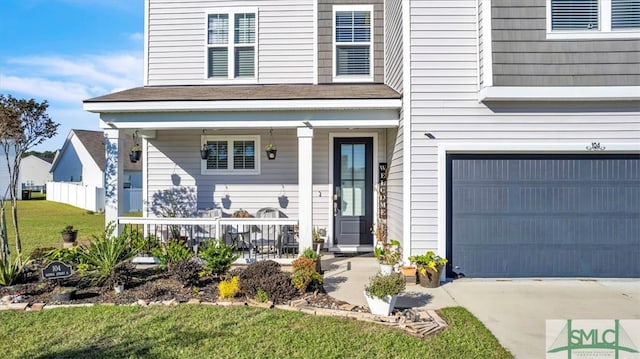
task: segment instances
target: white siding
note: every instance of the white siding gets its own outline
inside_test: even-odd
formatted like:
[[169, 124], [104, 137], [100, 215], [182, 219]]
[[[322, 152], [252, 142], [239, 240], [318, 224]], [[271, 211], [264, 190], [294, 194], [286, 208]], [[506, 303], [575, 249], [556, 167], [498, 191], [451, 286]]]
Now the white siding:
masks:
[[[445, 165], [439, 162], [438, 145], [460, 143], [463, 148], [471, 143], [476, 144], [475, 148], [500, 144], [511, 144], [540, 149], [548, 146], [572, 144], [581, 151], [594, 140], [613, 149], [616, 144], [637, 144], [640, 140], [640, 115], [636, 105], [583, 103], [579, 104], [494, 104], [490, 107], [478, 102], [477, 38], [476, 25], [477, 2], [473, 0], [451, 1], [413, 1], [411, 12], [411, 69], [412, 87], [411, 118], [412, 124], [410, 141], [411, 149], [411, 226], [412, 254], [436, 249], [443, 254], [445, 250], [443, 242], [445, 228], [440, 227], [444, 222], [439, 202], [442, 198], [440, 176], [444, 176]], [[431, 132], [437, 139], [427, 139], [425, 132]], [[456, 25], [444, 27], [437, 26], [434, 22]]]
[[21, 180], [23, 185], [44, 186], [50, 179], [50, 175], [51, 163], [32, 155], [25, 157], [21, 160], [20, 172]]
[[254, 0], [250, 1], [194, 0], [185, 1], [167, 0], [149, 0], [148, 57], [148, 85], [193, 85], [210, 83], [206, 78], [206, 13], [237, 7], [258, 9], [258, 66], [257, 70], [258, 82], [262, 84], [285, 83], [313, 83], [313, 2], [309, 0], [300, 1], [292, 0]]

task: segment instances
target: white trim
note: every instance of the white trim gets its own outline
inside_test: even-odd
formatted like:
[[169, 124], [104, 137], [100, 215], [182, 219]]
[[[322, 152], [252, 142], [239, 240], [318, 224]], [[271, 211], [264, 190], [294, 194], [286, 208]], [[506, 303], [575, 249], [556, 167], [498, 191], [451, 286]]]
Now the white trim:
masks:
[[[377, 218], [378, 199], [375, 192], [378, 175], [378, 132], [329, 132], [329, 166], [328, 170], [329, 176], [328, 180], [329, 186], [328, 209], [329, 207], [329, 219], [327, 225], [327, 233], [330, 238], [329, 246], [334, 248], [335, 244], [334, 226], [333, 203], [333, 197], [335, 188], [334, 183], [334, 138], [346, 138], [350, 137], [359, 138], [373, 138], [373, 184], [373, 199], [372, 203], [373, 209], [373, 216], [372, 220], [375, 221]], [[375, 235], [374, 237], [374, 245], [375, 243]]]
[[298, 213], [299, 237], [299, 254], [305, 249], [312, 247], [313, 213], [313, 145], [314, 129], [310, 126], [297, 128], [298, 152], [298, 203], [299, 209]]
[[[254, 7], [229, 8], [209, 9], [205, 10], [204, 30], [205, 34], [204, 39], [205, 44], [204, 48], [205, 56], [204, 81], [208, 84], [254, 84], [258, 83], [258, 74], [259, 68], [258, 64], [259, 56], [258, 58], [259, 46], [258, 42], [259, 34], [259, 17], [258, 8]], [[243, 44], [235, 44], [234, 28], [235, 24], [235, 16], [239, 14], [254, 14], [255, 18], [255, 34], [253, 45]], [[254, 46], [254, 76], [250, 78], [248, 77], [235, 77], [235, 47], [245, 47]], [[228, 15], [227, 46], [219, 44], [209, 45], [208, 40], [209, 21], [208, 19], [210, 15]], [[209, 77], [209, 71], [208, 52], [210, 47], [227, 48], [227, 78], [213, 78]]]
[[318, 0], [313, 0], [313, 20], [314, 24], [313, 29], [313, 69], [312, 71], [313, 75], [313, 83], [314, 85], [318, 84]]
[[[447, 221], [447, 194], [446, 187], [447, 183], [446, 162], [446, 154], [459, 153], [471, 154], [494, 153], [527, 154], [535, 153], [546, 154], [582, 154], [586, 155], [595, 154], [585, 148], [591, 145], [590, 141], [574, 141], [570, 142], [554, 142], [550, 143], [530, 142], [497, 143], [489, 142], [460, 142], [438, 143], [438, 255], [446, 255]], [[604, 154], [640, 153], [640, 143], [630, 143], [600, 142], [607, 150], [597, 153]]]
[[150, 0], [144, 0], [144, 27], [143, 34], [144, 38], [143, 59], [143, 84], [148, 87], [149, 84], [149, 41], [150, 35], [149, 30], [150, 4]]
[[611, 0], [599, 0], [598, 30], [566, 30], [564, 31], [552, 30], [551, 13], [551, 0], [546, 0], [546, 40], [562, 40], [585, 39], [615, 39], [640, 38], [640, 29], [628, 29], [620, 30], [612, 29], [611, 18]]
[[148, 150], [149, 146], [148, 141], [148, 136], [142, 136], [142, 153], [143, 157], [142, 166], [142, 196], [143, 200], [142, 207], [142, 217], [147, 218], [148, 216], [149, 204], [147, 200], [148, 188], [149, 188], [148, 177], [148, 171], [149, 167], [148, 162], [148, 155], [149, 151]]
[[129, 102], [125, 101], [119, 102], [84, 102], [83, 109], [89, 112], [163, 112], [186, 111], [251, 111], [274, 110], [286, 110], [291, 109], [300, 110], [323, 109], [399, 109], [403, 103], [401, 99], [335, 99], [333, 100], [250, 100], [204, 101], [149, 101]]
[[[254, 121], [190, 121], [176, 122], [172, 121], [156, 122], [140, 122], [134, 121], [110, 122], [100, 121], [100, 127], [104, 129], [118, 128], [123, 129], [190, 129], [197, 128], [197, 129], [208, 128], [293, 128], [305, 125], [301, 116], [301, 119], [292, 121], [262, 121], [258, 120]], [[361, 120], [346, 121], [342, 120], [321, 120], [312, 122], [314, 128], [389, 128], [398, 127], [399, 123], [397, 118], [392, 120], [369, 120], [365, 121]]]
[[613, 86], [569, 87], [517, 87], [502, 86], [498, 87], [484, 87], [479, 93], [479, 100], [484, 101], [588, 101], [619, 101], [640, 100], [640, 86]]
[[[336, 83], [345, 82], [349, 83], [358, 82], [374, 82], [375, 57], [375, 36], [374, 32], [375, 24], [375, 14], [374, 5], [333, 5], [332, 10], [332, 81]], [[369, 75], [337, 75], [337, 68], [336, 47], [340, 45], [347, 45], [351, 44], [364, 47], [365, 43], [336, 43], [336, 11], [368, 11], [370, 14], [370, 39], [368, 43], [369, 49], [369, 63], [370, 61]]]
[[[261, 167], [262, 148], [260, 144], [260, 135], [225, 136], [207, 135], [201, 135], [198, 145], [199, 150], [206, 141], [227, 141], [227, 169], [208, 169], [206, 160], [200, 160], [201, 168], [201, 175], [259, 175], [261, 171]], [[233, 141], [254, 141], [255, 148], [254, 159], [254, 169], [234, 169]]]
[[403, 169], [402, 186], [403, 190], [402, 211], [403, 239], [402, 243], [403, 251], [403, 260], [406, 261], [411, 254], [412, 232], [412, 228], [411, 193], [412, 189], [411, 182], [411, 152], [412, 142], [411, 138], [412, 108], [411, 103], [412, 99], [411, 82], [412, 78], [411, 73], [411, 14], [411, 0], [405, 0], [403, 3], [403, 12], [402, 16], [403, 22], [403, 118]]
[[[482, 81], [482, 87], [489, 87], [493, 86], [493, 67], [492, 56], [493, 52], [492, 45], [492, 23], [491, 0], [477, 0], [482, 2], [482, 30], [483, 28], [482, 35], [483, 39], [482, 46], [482, 53], [483, 55], [482, 60], [483, 65], [482, 74], [483, 72]], [[478, 64], [478, 72], [479, 71], [479, 62]], [[479, 72], [478, 77], [481, 76]]]

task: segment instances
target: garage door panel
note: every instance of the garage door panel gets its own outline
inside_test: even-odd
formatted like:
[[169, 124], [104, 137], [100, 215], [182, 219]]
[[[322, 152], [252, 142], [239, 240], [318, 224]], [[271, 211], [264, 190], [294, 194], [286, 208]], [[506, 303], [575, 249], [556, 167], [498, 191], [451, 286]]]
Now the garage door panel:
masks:
[[565, 155], [456, 155], [448, 157], [449, 179], [448, 219], [449, 223], [448, 253], [453, 269], [471, 277], [564, 277], [640, 277], [640, 155], [569, 156]]

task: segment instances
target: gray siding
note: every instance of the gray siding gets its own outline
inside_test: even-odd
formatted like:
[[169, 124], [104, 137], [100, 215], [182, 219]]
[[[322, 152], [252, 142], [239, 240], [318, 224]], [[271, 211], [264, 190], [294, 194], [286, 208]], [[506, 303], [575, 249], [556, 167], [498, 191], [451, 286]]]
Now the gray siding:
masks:
[[403, 35], [402, 20], [402, 0], [390, 0], [385, 2], [385, 22], [384, 29], [385, 33], [384, 40], [384, 73], [385, 83], [400, 93], [403, 91], [402, 84], [403, 70], [402, 66], [403, 56], [403, 44], [402, 39]]
[[640, 39], [588, 40], [546, 40], [546, 13], [545, 0], [493, 0], [492, 7], [493, 86], [640, 86]]
[[254, 0], [241, 2], [229, 0], [188, 0], [184, 1], [166, 0], [150, 0], [148, 37], [148, 85], [194, 85], [210, 83], [206, 78], [206, 31], [207, 27], [206, 12], [221, 11], [239, 7], [258, 8], [258, 64], [257, 73], [258, 83], [264, 84], [283, 83], [313, 83], [313, 2], [309, 0]]
[[374, 5], [374, 81], [381, 84], [384, 80], [384, 36], [383, 32], [384, 24], [384, 0], [318, 0], [318, 83], [332, 83], [333, 74], [333, 5], [348, 5], [352, 4], [365, 5]]
[[[490, 108], [478, 102], [477, 79], [477, 38], [476, 27], [477, 5], [475, 0], [454, 1], [412, 1], [411, 32], [411, 138], [404, 138], [404, 145], [411, 145], [411, 187], [411, 209], [411, 227], [412, 253], [420, 253], [427, 249], [445, 251], [438, 243], [446, 228], [439, 228], [439, 194], [445, 189], [440, 187], [438, 146], [456, 143], [463, 147], [472, 145], [489, 147], [496, 144], [537, 146], [572, 145], [581, 151], [594, 140], [614, 149], [617, 144], [637, 144], [640, 140], [640, 112], [637, 105], [632, 106], [621, 104], [524, 104], [518, 103]], [[435, 26], [435, 23], [456, 24], [455, 28]], [[431, 132], [437, 139], [432, 140], [425, 137], [425, 132]]]

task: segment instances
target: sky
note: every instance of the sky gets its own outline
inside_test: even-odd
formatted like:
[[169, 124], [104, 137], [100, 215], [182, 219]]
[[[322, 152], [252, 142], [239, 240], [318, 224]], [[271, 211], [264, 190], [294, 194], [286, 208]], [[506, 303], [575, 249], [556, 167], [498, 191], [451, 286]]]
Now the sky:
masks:
[[144, 0], [0, 0], [0, 94], [27, 99], [49, 102], [48, 113], [52, 120], [60, 124], [57, 135], [33, 149], [39, 151], [60, 149], [71, 129], [99, 130], [99, 115], [82, 110], [82, 100], [141, 85], [143, 81], [143, 54]]

